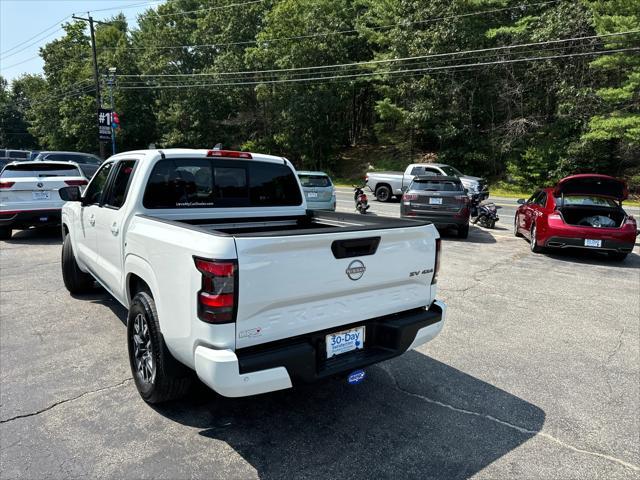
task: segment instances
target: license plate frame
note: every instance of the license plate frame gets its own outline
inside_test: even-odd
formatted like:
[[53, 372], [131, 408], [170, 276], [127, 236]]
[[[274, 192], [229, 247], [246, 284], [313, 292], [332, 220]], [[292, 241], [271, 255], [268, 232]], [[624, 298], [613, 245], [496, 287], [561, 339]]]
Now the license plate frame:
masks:
[[[326, 351], [326, 358], [330, 359], [343, 354], [363, 349], [366, 335], [366, 327], [363, 325], [325, 335]], [[357, 333], [358, 337], [354, 337]]]
[[429, 204], [432, 205], [441, 205], [443, 204], [443, 200], [442, 197], [429, 197]]
[[584, 246], [586, 247], [601, 248], [602, 246], [602, 240], [596, 239], [584, 239]]
[[35, 200], [50, 200], [50, 192], [48, 191], [33, 191], [32, 194], [32, 199]]

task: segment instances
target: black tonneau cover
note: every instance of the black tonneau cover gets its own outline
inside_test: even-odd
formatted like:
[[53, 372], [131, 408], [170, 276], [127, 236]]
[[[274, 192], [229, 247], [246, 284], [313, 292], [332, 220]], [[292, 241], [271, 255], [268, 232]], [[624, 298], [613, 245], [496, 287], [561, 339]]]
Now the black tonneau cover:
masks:
[[220, 236], [249, 237], [263, 237], [314, 234], [337, 232], [353, 232], [380, 229], [387, 229], [417, 227], [432, 224], [428, 221], [396, 218], [326, 211], [308, 210], [306, 215], [300, 216], [283, 216], [244, 218], [225, 218], [169, 220], [141, 214], [140, 217], [176, 225]]

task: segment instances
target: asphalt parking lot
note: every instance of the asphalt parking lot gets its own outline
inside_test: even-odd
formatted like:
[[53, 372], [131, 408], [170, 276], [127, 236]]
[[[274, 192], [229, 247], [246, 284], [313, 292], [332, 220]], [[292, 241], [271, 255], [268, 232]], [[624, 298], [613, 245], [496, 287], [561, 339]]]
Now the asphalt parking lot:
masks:
[[[439, 297], [448, 303], [447, 324], [436, 340], [389, 362], [368, 368], [366, 381], [354, 387], [337, 380], [245, 399], [225, 399], [199, 386], [183, 401], [152, 408], [140, 399], [131, 378], [125, 345], [125, 310], [103, 291], [73, 299], [63, 287], [60, 271], [60, 241], [57, 231], [21, 231], [0, 246], [0, 478], [398, 478], [524, 478], [529, 479], [638, 478], [640, 471], [640, 248], [619, 264], [594, 254], [531, 254], [527, 241], [512, 237], [510, 203], [506, 201], [497, 230], [472, 229], [468, 240], [444, 237]], [[399, 205], [371, 203], [373, 213], [394, 215]], [[353, 210], [352, 196], [346, 190], [339, 193], [339, 209]]]

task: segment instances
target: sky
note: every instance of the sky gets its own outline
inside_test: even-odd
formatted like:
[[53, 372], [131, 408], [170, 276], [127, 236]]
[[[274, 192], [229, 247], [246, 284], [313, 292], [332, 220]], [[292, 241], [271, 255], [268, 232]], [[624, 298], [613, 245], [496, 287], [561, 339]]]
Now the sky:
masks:
[[42, 73], [43, 61], [38, 55], [40, 47], [61, 36], [63, 32], [60, 27], [62, 19], [73, 14], [86, 17], [89, 10], [94, 19], [99, 20], [111, 17], [121, 11], [129, 18], [130, 26], [134, 25], [138, 14], [159, 4], [162, 0], [153, 1], [149, 0], [0, 0], [0, 75], [10, 81], [24, 74], [35, 74]]

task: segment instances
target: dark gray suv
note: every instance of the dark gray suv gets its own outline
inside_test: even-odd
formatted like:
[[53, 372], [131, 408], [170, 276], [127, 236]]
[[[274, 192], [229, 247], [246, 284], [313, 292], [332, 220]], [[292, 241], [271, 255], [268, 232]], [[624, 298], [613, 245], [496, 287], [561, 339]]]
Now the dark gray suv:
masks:
[[404, 194], [401, 201], [401, 218], [417, 218], [430, 221], [439, 229], [455, 228], [459, 238], [467, 238], [469, 230], [470, 205], [468, 195], [460, 179], [456, 177], [440, 176], [416, 176]]

